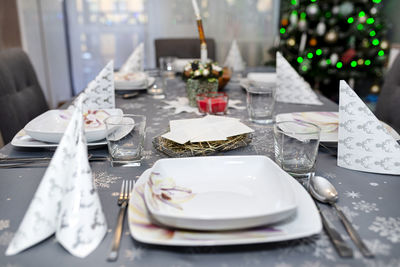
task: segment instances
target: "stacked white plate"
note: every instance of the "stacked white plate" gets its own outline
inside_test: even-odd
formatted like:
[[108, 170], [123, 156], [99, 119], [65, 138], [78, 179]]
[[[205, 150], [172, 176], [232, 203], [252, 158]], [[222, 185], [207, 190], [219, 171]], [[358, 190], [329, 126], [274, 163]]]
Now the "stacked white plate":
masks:
[[[12, 145], [20, 147], [52, 147], [57, 146], [65, 131], [71, 118], [73, 111], [66, 109], [64, 110], [50, 110], [38, 116], [28, 123], [13, 139], [11, 143]], [[85, 135], [87, 139], [88, 145], [101, 145], [106, 144], [105, 138], [106, 134], [104, 120], [110, 116], [115, 115], [122, 115], [124, 112], [120, 109], [102, 109], [100, 110], [89, 110], [83, 114], [85, 130]]]
[[156, 162], [152, 169], [145, 171], [136, 183], [133, 196], [130, 201], [128, 216], [132, 236], [139, 241], [152, 244], [197, 246], [212, 245], [224, 245], [269, 242], [300, 238], [321, 232], [321, 222], [314, 203], [306, 191], [295, 180], [282, 170], [271, 160], [264, 156], [226, 156], [224, 157], [206, 157], [171, 159], [163, 159]]
[[156, 78], [152, 77], [148, 77], [146, 73], [142, 72], [123, 73], [115, 72], [114, 75], [114, 85], [116, 90], [142, 90], [146, 89], [154, 84]]

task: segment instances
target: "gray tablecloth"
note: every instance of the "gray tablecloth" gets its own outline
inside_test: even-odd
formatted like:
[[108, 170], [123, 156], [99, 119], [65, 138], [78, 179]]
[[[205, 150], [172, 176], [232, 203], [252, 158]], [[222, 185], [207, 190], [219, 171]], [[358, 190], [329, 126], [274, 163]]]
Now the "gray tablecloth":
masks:
[[[325, 205], [320, 205], [323, 211], [354, 249], [356, 256], [352, 259], [340, 259], [325, 233], [307, 238], [291, 241], [265, 244], [199, 248], [195, 247], [167, 247], [142, 244], [132, 238], [125, 223], [119, 259], [114, 263], [109, 263], [105, 260], [109, 250], [118, 212], [115, 194], [120, 189], [121, 179], [139, 177], [142, 172], [153, 165], [156, 160], [167, 157], [154, 149], [151, 142], [153, 137], [166, 130], [170, 119], [193, 118], [198, 116], [193, 113], [174, 114], [174, 109], [163, 109], [167, 105], [161, 100], [154, 99], [143, 92], [139, 97], [127, 100], [117, 97], [117, 106], [127, 113], [144, 114], [147, 118], [147, 135], [142, 166], [134, 168], [112, 168], [108, 162], [91, 162], [95, 184], [98, 190], [109, 227], [109, 232], [99, 247], [85, 259], [74, 258], [56, 242], [54, 236], [31, 248], [15, 256], [4, 256], [5, 251], [22, 218], [45, 171], [45, 167], [39, 167], [12, 169], [0, 169], [0, 266], [112, 266], [172, 266], [179, 267], [202, 266], [274, 266], [278, 267], [309, 266], [400, 266], [400, 212], [399, 205], [400, 176], [382, 175], [353, 171], [337, 167], [336, 158], [326, 151], [320, 150], [317, 165], [317, 174], [327, 177], [337, 188], [340, 193], [339, 205], [352, 221], [370, 248], [377, 256], [373, 259], [364, 258], [350, 240], [333, 210]], [[240, 118], [256, 130], [252, 143], [247, 147], [225, 153], [223, 155], [266, 155], [273, 158], [273, 140], [270, 126], [262, 126], [250, 123], [245, 110], [229, 109], [229, 116]], [[321, 106], [298, 105], [278, 103], [276, 113], [313, 110], [337, 111], [337, 105], [321, 97], [325, 105]], [[16, 149], [9, 144], [0, 150], [0, 156], [51, 155], [52, 150], [24, 149]], [[180, 96], [185, 96], [184, 83], [177, 79], [169, 82], [167, 90], [167, 100], [172, 100]], [[238, 84], [229, 84], [226, 90], [232, 100], [241, 100], [245, 107], [245, 94]], [[90, 151], [99, 154], [107, 154], [106, 147]]]

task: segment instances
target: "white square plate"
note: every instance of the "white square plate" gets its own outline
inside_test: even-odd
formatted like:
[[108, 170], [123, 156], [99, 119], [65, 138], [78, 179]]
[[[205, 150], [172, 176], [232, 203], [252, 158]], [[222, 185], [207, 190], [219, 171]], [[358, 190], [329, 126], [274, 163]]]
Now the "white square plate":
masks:
[[[61, 139], [67, 127], [73, 112], [73, 110], [65, 109], [67, 110], [50, 110], [40, 115], [28, 123], [24, 128], [25, 132], [34, 139], [44, 142], [54, 143], [58, 143]], [[123, 113], [121, 109], [104, 109], [102, 110], [89, 110], [83, 114], [84, 118], [85, 134], [88, 142], [92, 142], [104, 139], [106, 135], [104, 120], [108, 117], [114, 115], [122, 115]]]
[[171, 227], [198, 230], [229, 230], [253, 227], [275, 223], [286, 218], [296, 212], [296, 202], [291, 185], [288, 180], [281, 177], [289, 174], [284, 172], [271, 160], [264, 156], [236, 157], [220, 157], [205, 157], [170, 159], [161, 159], [155, 163], [145, 188], [145, 199], [149, 212], [157, 222]]
[[[37, 140], [26, 134], [25, 130], [23, 129], [22, 129], [15, 135], [11, 142], [11, 145], [15, 147], [28, 148], [56, 148], [58, 145], [58, 143], [50, 143]], [[107, 141], [105, 139], [94, 142], [87, 142], [88, 148], [95, 148], [99, 146], [103, 146], [107, 144]]]
[[[134, 192], [129, 204], [128, 211], [128, 221], [131, 234], [134, 239], [140, 242], [157, 245], [178, 246], [202, 246], [233, 245], [263, 243], [283, 241], [307, 237], [321, 232], [322, 228], [320, 217], [313, 200], [301, 185], [289, 175], [280, 177], [291, 184], [297, 206], [297, 210], [294, 215], [283, 221], [278, 224], [241, 230], [208, 232], [173, 229], [154, 224], [151, 219], [144, 200], [144, 189], [150, 175], [153, 170], [148, 168], [140, 177], [135, 184]], [[230, 159], [243, 158], [241, 157], [225, 157]], [[247, 156], [250, 157], [258, 157], [256, 156]]]

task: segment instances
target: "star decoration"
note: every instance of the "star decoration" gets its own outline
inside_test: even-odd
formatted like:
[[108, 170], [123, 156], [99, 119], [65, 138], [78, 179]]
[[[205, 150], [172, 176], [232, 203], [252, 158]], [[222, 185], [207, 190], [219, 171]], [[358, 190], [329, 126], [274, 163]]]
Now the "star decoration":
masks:
[[197, 108], [189, 106], [189, 102], [187, 97], [179, 97], [175, 100], [167, 101], [162, 101], [168, 105], [166, 106], [164, 106], [163, 109], [168, 109], [175, 108], [174, 114], [178, 114], [183, 112], [192, 113], [196, 113], [197, 115], [201, 115], [200, 114]]
[[228, 103], [228, 108], [238, 109], [239, 110], [243, 110], [247, 108], [244, 106], [242, 106], [238, 105], [242, 103], [242, 101], [240, 100], [234, 100], [230, 99]]

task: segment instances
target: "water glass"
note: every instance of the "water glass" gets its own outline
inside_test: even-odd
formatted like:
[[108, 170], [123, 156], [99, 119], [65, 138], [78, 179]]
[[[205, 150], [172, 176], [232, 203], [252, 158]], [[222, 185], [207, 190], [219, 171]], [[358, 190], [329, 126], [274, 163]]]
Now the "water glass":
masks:
[[124, 115], [109, 116], [104, 122], [106, 126], [106, 137], [112, 166], [140, 166], [142, 156], [142, 152], [145, 136], [146, 117], [141, 115], [124, 114]]
[[155, 81], [154, 84], [149, 87], [148, 86], [147, 93], [150, 94], [153, 98], [158, 99], [164, 99], [165, 97], [166, 80], [165, 80], [163, 76], [159, 77], [155, 77]]
[[273, 119], [273, 115], [275, 103], [276, 93], [276, 83], [264, 83], [259, 82], [255, 83], [252, 83], [246, 88], [247, 92], [247, 108], [250, 120], [250, 121], [261, 124], [268, 124], [272, 123]]
[[173, 64], [177, 58], [175, 57], [161, 57], [160, 56], [159, 61], [160, 70], [163, 71], [174, 73], [175, 72]]
[[297, 179], [304, 185], [308, 185], [309, 178], [315, 174], [316, 158], [317, 156], [321, 130], [319, 126], [311, 123], [300, 121], [285, 121], [274, 124], [274, 138], [275, 160], [278, 165], [285, 171]]

